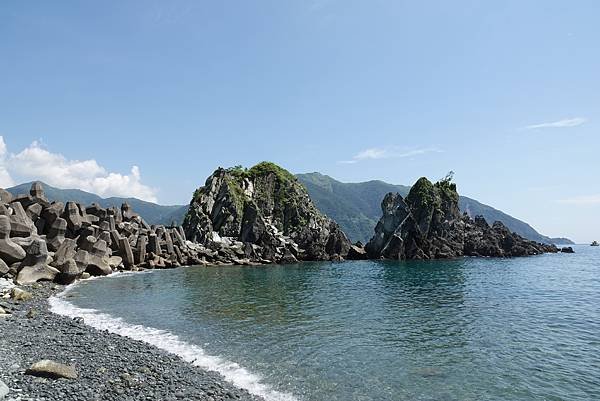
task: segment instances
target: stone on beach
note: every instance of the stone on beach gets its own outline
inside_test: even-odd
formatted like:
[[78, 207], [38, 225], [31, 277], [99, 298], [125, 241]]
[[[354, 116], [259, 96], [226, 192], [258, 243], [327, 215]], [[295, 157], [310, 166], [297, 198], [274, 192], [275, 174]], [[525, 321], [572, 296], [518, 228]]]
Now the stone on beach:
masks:
[[24, 290], [17, 287], [13, 287], [10, 292], [10, 296], [13, 300], [18, 301], [27, 301], [33, 298], [33, 295], [29, 292]]
[[63, 217], [67, 222], [69, 230], [73, 233], [78, 232], [81, 228], [83, 223], [82, 218], [79, 213], [79, 208], [75, 202], [67, 202], [63, 213]]
[[26, 374], [41, 377], [55, 379], [63, 378], [70, 379], [77, 379], [77, 372], [75, 367], [50, 360], [42, 360], [35, 363], [29, 368], [25, 372]]
[[108, 259], [108, 263], [111, 268], [118, 268], [122, 263], [122, 258], [119, 256], [112, 256]]
[[52, 267], [47, 264], [48, 254], [46, 243], [43, 239], [37, 237], [28, 248], [26, 257], [22, 262], [16, 280], [17, 284], [29, 284], [37, 282], [39, 280], [53, 280], [59, 272], [56, 268]]
[[13, 198], [12, 194], [6, 190], [2, 188], [0, 188], [0, 202], [5, 203], [11, 203]]
[[67, 229], [67, 220], [60, 218], [56, 218], [49, 230], [46, 238], [49, 250], [55, 252], [59, 249], [60, 245], [65, 241], [65, 236]]
[[34, 234], [37, 234], [37, 230], [33, 222], [29, 217], [23, 208], [22, 204], [18, 202], [12, 202], [11, 206], [13, 210], [13, 213], [10, 217], [10, 229], [11, 227], [10, 236], [13, 237], [28, 237]]
[[119, 247], [120, 255], [123, 259], [126, 268], [131, 268], [135, 263], [132, 250], [127, 238], [120, 238], [119, 241]]
[[74, 259], [67, 259], [59, 268], [59, 272], [56, 277], [56, 281], [60, 284], [66, 285], [73, 283], [80, 274], [79, 269]]
[[20, 246], [14, 243], [10, 238], [11, 226], [11, 222], [7, 216], [0, 215], [0, 258], [9, 264], [23, 260], [25, 258], [26, 254], [25, 250]]
[[38, 203], [33, 203], [35, 204], [30, 205], [25, 211], [27, 215], [31, 220], [35, 222], [40, 216], [43, 209], [42, 205]]
[[63, 212], [64, 208], [64, 204], [60, 202], [55, 202], [43, 210], [41, 216], [45, 221], [47, 227], [51, 227], [55, 220], [61, 216]]
[[67, 260], [75, 257], [76, 253], [76, 248], [77, 244], [74, 239], [66, 238], [60, 245], [56, 251], [54, 255], [54, 264], [58, 266], [64, 264]]
[[145, 262], [146, 257], [146, 253], [147, 241], [148, 239], [146, 235], [141, 235], [138, 239], [137, 248], [138, 248], [137, 252], [135, 256], [136, 260], [135, 259], [136, 263], [140, 264]]

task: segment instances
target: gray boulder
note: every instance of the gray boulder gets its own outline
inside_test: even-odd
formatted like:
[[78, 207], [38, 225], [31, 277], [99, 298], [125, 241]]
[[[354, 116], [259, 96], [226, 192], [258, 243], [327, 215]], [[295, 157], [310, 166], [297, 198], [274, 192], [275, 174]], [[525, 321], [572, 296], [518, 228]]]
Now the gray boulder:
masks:
[[86, 250], [79, 249], [75, 254], [73, 257], [74, 261], [75, 261], [80, 272], [84, 272], [86, 269], [89, 263], [89, 254]]
[[133, 212], [132, 207], [126, 202], [122, 204], [121, 209], [121, 213], [123, 221], [129, 221], [133, 219], [133, 218], [137, 216], [137, 214]]
[[11, 193], [6, 190], [2, 188], [0, 188], [0, 202], [8, 204], [12, 202], [13, 197]]
[[104, 240], [98, 240], [93, 244], [92, 248], [88, 254], [88, 264], [86, 268], [87, 272], [93, 275], [98, 276], [108, 275], [112, 273], [112, 269], [109, 262], [110, 259], [108, 255], [108, 248]]
[[27, 207], [26, 212], [28, 218], [34, 222], [39, 218], [42, 212], [43, 208], [41, 204], [37, 203], [33, 203]]
[[108, 263], [111, 268], [115, 268], [119, 267], [122, 263], [122, 258], [119, 256], [112, 256], [108, 259]]
[[13, 263], [18, 262], [24, 259], [26, 255], [25, 250], [20, 246], [16, 244], [10, 239], [11, 227], [11, 222], [8, 216], [0, 215], [0, 259], [4, 260], [9, 265]]
[[119, 241], [119, 256], [121, 256], [125, 265], [127, 268], [131, 268], [134, 264], [135, 262], [132, 250], [127, 238], [120, 238]]
[[42, 211], [41, 218], [43, 218], [47, 227], [51, 227], [55, 220], [61, 216], [63, 212], [64, 208], [64, 204], [60, 202], [54, 202]]
[[13, 210], [13, 215], [10, 216], [11, 230], [10, 236], [15, 237], [27, 237], [33, 235], [37, 235], [37, 229], [34, 224], [25, 211], [21, 203], [17, 202], [10, 203]]
[[15, 301], [28, 301], [32, 299], [33, 295], [29, 292], [21, 289], [17, 287], [13, 287], [10, 292], [10, 297]]
[[49, 250], [55, 252], [59, 249], [60, 245], [65, 241], [65, 236], [67, 228], [67, 221], [61, 218], [57, 218], [53, 223], [48, 232], [47, 237], [47, 242]]
[[60, 273], [56, 276], [55, 280], [59, 283], [65, 285], [70, 284], [75, 281], [80, 274], [79, 269], [74, 259], [68, 259], [63, 265], [59, 267]]
[[31, 187], [30, 190], [30, 194], [33, 198], [46, 199], [44, 191], [43, 186], [40, 182], [34, 182]]
[[50, 360], [41, 360], [41, 361], [34, 363], [31, 367], [26, 370], [25, 374], [30, 375], [47, 378], [56, 379], [60, 378], [73, 379], [77, 379], [77, 373], [75, 367], [67, 365]]
[[80, 212], [79, 208], [75, 202], [67, 202], [63, 213], [63, 217], [67, 222], [68, 228], [73, 234], [78, 233], [82, 226], [83, 222]]
[[56, 268], [52, 267], [47, 264], [48, 254], [46, 243], [42, 238], [36, 238], [27, 250], [26, 258], [21, 262], [20, 269], [16, 278], [16, 282], [21, 285], [34, 283], [40, 280], [53, 280], [59, 272]]
[[67, 260], [75, 257], [76, 251], [76, 247], [77, 245], [75, 239], [66, 238], [61, 244], [54, 254], [54, 265], [59, 266], [63, 265]]

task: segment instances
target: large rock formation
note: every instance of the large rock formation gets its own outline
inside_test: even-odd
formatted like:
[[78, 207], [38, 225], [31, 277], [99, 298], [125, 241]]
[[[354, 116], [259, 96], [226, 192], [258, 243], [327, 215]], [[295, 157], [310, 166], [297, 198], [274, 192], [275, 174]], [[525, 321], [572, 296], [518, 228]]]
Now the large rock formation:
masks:
[[477, 217], [473, 220], [469, 217], [460, 213], [458, 206], [459, 197], [454, 183], [448, 178], [433, 184], [425, 178], [420, 178], [414, 185], [405, 199], [398, 194], [388, 193], [382, 203], [383, 215], [375, 229], [375, 234], [366, 247], [369, 257], [391, 259], [434, 259], [464, 256], [487, 256], [502, 257], [531, 255], [559, 251], [555, 246], [542, 244], [527, 240], [509, 231], [501, 222], [496, 222], [491, 226], [481, 217]]
[[12, 197], [0, 188], [0, 277], [13, 278], [18, 284], [29, 284], [41, 280], [55, 280], [66, 285], [84, 275], [107, 275], [116, 270], [136, 270], [140, 268], [166, 268], [184, 265], [216, 263], [238, 263], [238, 259], [224, 258], [212, 250], [186, 240], [184, 231], [179, 227], [150, 226], [126, 204], [119, 208], [113, 207], [106, 209], [93, 204], [87, 208], [75, 202], [50, 202], [45, 198], [43, 188], [39, 183], [34, 183], [29, 194]]
[[352, 245], [336, 223], [319, 212], [310, 199], [305, 189], [292, 174], [272, 163], [263, 162], [249, 169], [238, 167], [227, 169], [219, 168], [207, 179], [205, 185], [195, 192], [183, 225], [188, 238], [218, 250], [222, 243], [237, 243], [244, 251], [247, 258], [257, 261], [286, 262], [293, 262], [297, 260], [327, 260], [347, 257]]

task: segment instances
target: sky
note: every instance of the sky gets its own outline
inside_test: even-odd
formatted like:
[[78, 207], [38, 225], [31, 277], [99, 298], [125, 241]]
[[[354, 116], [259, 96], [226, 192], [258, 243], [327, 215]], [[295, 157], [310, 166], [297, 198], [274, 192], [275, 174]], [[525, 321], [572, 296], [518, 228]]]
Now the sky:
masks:
[[0, 1], [0, 187], [37, 179], [59, 187], [83, 189], [104, 196], [134, 196], [163, 204], [185, 204], [217, 166], [252, 165], [263, 160], [276, 162], [294, 173], [318, 171], [346, 183], [377, 179], [408, 186], [423, 175], [435, 180], [454, 170], [459, 192], [526, 221], [546, 236], [567, 236], [583, 243], [600, 238], [600, 1], [379, 1], [328, 0], [248, 1], [28, 1]]

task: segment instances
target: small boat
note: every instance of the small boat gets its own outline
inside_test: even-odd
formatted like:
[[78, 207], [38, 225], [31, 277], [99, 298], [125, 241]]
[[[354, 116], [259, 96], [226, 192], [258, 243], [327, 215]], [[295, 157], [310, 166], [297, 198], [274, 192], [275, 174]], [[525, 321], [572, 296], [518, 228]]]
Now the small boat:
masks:
[[598, 241], [593, 241], [591, 244], [591, 246], [600, 246], [600, 243], [596, 242]]

